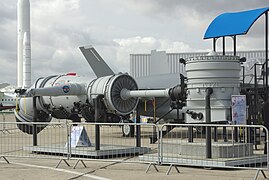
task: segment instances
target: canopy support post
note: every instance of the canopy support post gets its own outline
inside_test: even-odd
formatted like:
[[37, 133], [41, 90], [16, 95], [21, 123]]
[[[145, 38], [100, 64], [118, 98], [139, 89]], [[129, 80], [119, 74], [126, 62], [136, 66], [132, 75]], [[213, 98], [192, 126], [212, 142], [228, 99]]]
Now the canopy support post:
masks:
[[265, 81], [265, 92], [266, 90], [265, 94], [266, 102], [268, 99], [268, 11], [266, 11], [265, 14], [265, 73], [266, 71], [265, 79], [266, 83]]
[[225, 36], [223, 36], [223, 57], [225, 54]]
[[236, 56], [236, 35], [234, 35], [233, 38], [233, 49], [234, 47], [233, 51], [233, 55]]
[[216, 38], [213, 38], [213, 51], [216, 52]]

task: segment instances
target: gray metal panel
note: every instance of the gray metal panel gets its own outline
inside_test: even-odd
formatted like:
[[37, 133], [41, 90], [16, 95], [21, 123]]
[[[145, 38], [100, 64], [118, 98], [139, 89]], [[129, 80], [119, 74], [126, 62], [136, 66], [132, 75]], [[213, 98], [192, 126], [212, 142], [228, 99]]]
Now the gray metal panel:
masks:
[[89, 64], [96, 75], [97, 77], [101, 77], [115, 74], [111, 69], [105, 62], [101, 56], [98, 53], [92, 46], [86, 46], [84, 47], [79, 47], [84, 56]]
[[169, 66], [168, 59], [167, 55], [165, 51], [159, 51], [153, 50], [151, 51], [150, 68], [150, 75], [165, 74], [169, 73], [170, 71]]
[[173, 73], [171, 74], [164, 74], [148, 76], [140, 77], [135, 78], [136, 81], [138, 85], [139, 89], [157, 89], [170, 88], [175, 86], [179, 84], [180, 82], [180, 78], [178, 73]]
[[[136, 78], [137, 77], [149, 76], [151, 75], [150, 70], [150, 54], [132, 54], [131, 56], [130, 54], [131, 60], [130, 67], [131, 71], [131, 75]], [[186, 59], [190, 57], [203, 56], [208, 54], [208, 52], [194, 52], [192, 53], [186, 52], [182, 53], [167, 53], [168, 58], [169, 70], [170, 73], [180, 73], [185, 74], [185, 69], [184, 65], [180, 64], [179, 61], [180, 58]], [[265, 59], [265, 52], [261, 50], [254, 50], [252, 51], [237, 51], [237, 56], [243, 57], [247, 57], [247, 62], [252, 61], [257, 62], [261, 60], [261, 59]], [[233, 55], [233, 52], [226, 52], [227, 55]], [[222, 55], [222, 52], [218, 52], [219, 55]], [[140, 64], [143, 63], [143, 65]]]
[[168, 60], [170, 68], [170, 73], [178, 73], [185, 74], [185, 69], [184, 65], [179, 62], [180, 57], [181, 58], [185, 59], [191, 57], [197, 56], [201, 54], [201, 55], [205, 55], [208, 53], [167, 53], [168, 57]]
[[131, 76], [135, 78], [138, 77], [149, 76], [150, 74], [150, 54], [130, 54], [130, 72]]

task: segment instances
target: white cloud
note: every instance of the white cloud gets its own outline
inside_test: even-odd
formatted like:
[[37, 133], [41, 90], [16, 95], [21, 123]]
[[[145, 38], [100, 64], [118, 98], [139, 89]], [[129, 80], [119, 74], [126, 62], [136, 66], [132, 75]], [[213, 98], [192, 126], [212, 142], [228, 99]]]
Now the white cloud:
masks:
[[172, 41], [167, 39], [159, 39], [152, 37], [145, 37], [135, 36], [137, 37], [133, 37], [121, 39], [114, 39], [114, 42], [118, 44], [117, 53], [116, 51], [117, 60], [117, 64], [121, 64], [122, 70], [129, 71], [129, 55], [131, 54], [146, 53], [150, 53], [150, 51], [155, 49], [160, 50], [164, 50], [171, 53], [174, 52], [189, 52], [194, 50], [187, 44], [183, 42], [176, 41]]
[[[129, 54], [144, 53], [150, 53], [152, 49], [163, 50], [171, 52], [199, 51], [211, 49], [211, 41], [205, 41], [202, 39], [206, 28], [209, 24], [217, 15], [226, 11], [235, 11], [247, 9], [252, 9], [264, 6], [268, 6], [268, 2], [264, 0], [257, 1], [255, 0], [225, 0], [217, 1], [205, 0], [201, 1], [193, 0], [147, 0], [143, 1], [129, 0], [125, 1], [109, 0], [100, 0], [96, 1], [82, 0], [30, 0], [31, 6], [32, 64], [33, 74], [32, 79], [34, 80], [41, 76], [64, 73], [71, 71], [75, 71], [79, 74], [93, 77], [93, 74], [84, 58], [77, 47], [84, 45], [90, 44], [94, 46], [100, 54], [112, 68], [116, 72], [120, 71], [124, 72], [129, 71]], [[1, 67], [5, 69], [0, 72], [0, 82], [7, 81], [12, 84], [16, 84], [16, 5], [17, 0], [0, 1], [1, 8], [0, 11], [0, 29], [1, 33], [0, 40], [0, 57]], [[264, 47], [263, 36], [263, 19], [254, 24], [257, 29], [253, 28], [246, 37], [238, 38], [238, 50], [261, 49]], [[233, 47], [227, 43], [227, 49]]]
[[165, 50], [168, 52], [184, 52], [193, 50], [189, 45], [183, 42], [176, 41], [172, 41], [167, 39], [159, 39], [152, 37], [145, 37], [138, 36], [134, 37], [119, 39], [114, 39], [114, 43], [115, 42], [121, 47], [119, 48], [124, 48], [129, 49], [129, 52], [134, 53], [143, 53], [148, 52], [153, 49], [156, 49]]
[[[44, 11], [39, 11], [39, 14], [50, 16], [50, 15], [66, 13], [66, 10], [68, 10], [70, 11], [79, 9], [80, 5], [79, 7], [80, 0], [48, 0], [44, 1], [31, 1], [31, 6], [35, 13], [35, 10], [42, 10]], [[59, 17], [54, 17], [57, 18]], [[53, 20], [52, 18], [51, 20]]]

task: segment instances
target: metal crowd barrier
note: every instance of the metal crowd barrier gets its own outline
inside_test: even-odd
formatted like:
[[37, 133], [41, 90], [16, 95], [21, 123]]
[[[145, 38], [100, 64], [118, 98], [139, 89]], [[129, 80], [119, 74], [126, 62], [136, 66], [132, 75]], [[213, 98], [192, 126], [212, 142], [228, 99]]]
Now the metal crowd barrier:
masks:
[[[58, 122], [42, 123], [38, 122], [34, 123], [0, 122], [0, 125], [8, 126], [13, 130], [8, 134], [0, 133], [0, 157], [17, 157], [40, 158], [51, 158], [60, 160], [56, 167], [58, 167], [63, 160], [69, 167], [67, 160], [73, 159], [78, 160], [74, 167], [74, 169], [80, 160], [86, 168], [85, 160], [109, 161], [131, 163], [135, 162], [146, 163], [154, 161], [154, 162], [159, 164], [158, 159], [159, 153], [159, 130], [157, 126], [153, 124], [116, 123], [69, 123], [68, 121], [59, 123]], [[124, 137], [122, 131], [122, 126], [127, 124], [134, 127], [139, 130], [139, 134], [134, 136]], [[37, 128], [46, 126], [37, 136], [36, 140], [34, 140], [34, 136], [23, 132], [18, 129], [18, 126], [24, 127], [26, 131], [36, 126]], [[147, 161], [140, 161], [141, 155], [147, 155]], [[151, 139], [155, 139], [156, 142], [151, 143]], [[99, 135], [97, 134], [97, 130], [99, 131]]]
[[[240, 168], [257, 169], [257, 175], [260, 171], [269, 170], [268, 141], [268, 131], [264, 126], [254, 125], [236, 125], [180, 124], [171, 124], [157, 125], [153, 124], [117, 123], [71, 123], [67, 122], [34, 123], [0, 122], [1, 127], [8, 127], [13, 130], [8, 133], [0, 133], [0, 158], [4, 158], [7, 162], [9, 157], [48, 158], [59, 159], [59, 163], [55, 166], [58, 167], [63, 160], [69, 166], [67, 160], [77, 160], [73, 168], [80, 162], [86, 167], [85, 161], [95, 160], [128, 163], [140, 163], [149, 164], [146, 173], [152, 165], [157, 170], [157, 165], [170, 165], [167, 174], [169, 174], [172, 167], [175, 167], [179, 173], [177, 166], [194, 166], [214, 168]], [[31, 129], [34, 125], [38, 127], [43, 126], [47, 126], [37, 136], [35, 145], [33, 135], [24, 133], [17, 128], [17, 126], [24, 126]], [[122, 133], [122, 126], [127, 124], [135, 127], [135, 132], [134, 136], [124, 137]]]
[[[3, 123], [0, 124], [0, 132], [3, 133], [10, 133], [11, 130], [14, 130], [14, 128], [10, 126], [7, 126], [9, 125], [4, 122], [11, 122], [9, 121], [11, 121], [10, 117], [12, 117], [13, 118], [14, 116], [12, 112], [0, 112], [0, 122], [3, 122]], [[14, 120], [15, 123], [15, 119], [12, 120]], [[15, 130], [16, 129], [18, 128], [15, 128]]]
[[[61, 123], [31, 123], [5, 122], [1, 122], [0, 124], [7, 126], [11, 129], [8, 134], [4, 133], [0, 134], [0, 157], [26, 157], [43, 158], [47, 158], [68, 159], [68, 149], [66, 145], [68, 134], [67, 129], [67, 124]], [[18, 127], [19, 126], [23, 127], [26, 130], [32, 129], [34, 125], [38, 126], [46, 126], [44, 130], [40, 132], [37, 136], [37, 145], [33, 145], [33, 135], [25, 133], [19, 130]], [[65, 126], [65, 128], [51, 128], [58, 125]], [[64, 149], [65, 153], [60, 152], [59, 149]], [[45, 151], [49, 151], [51, 153], [45, 153]]]
[[176, 165], [198, 166], [202, 167], [233, 168], [245, 168], [261, 170], [269, 170], [269, 157], [267, 153], [268, 151], [268, 131], [264, 126], [256, 125], [230, 125], [186, 124], [164, 124], [160, 129], [161, 136], [160, 144], [161, 150], [160, 160], [162, 164]]
[[[159, 150], [159, 135], [157, 132], [159, 131], [158, 127], [154, 124], [146, 124], [124, 123], [81, 123], [77, 124], [73, 122], [70, 126], [71, 137], [69, 142], [70, 148], [71, 159], [77, 159], [77, 162], [81, 161], [85, 167], [83, 161], [88, 160], [109, 161], [115, 162], [130, 163], [152, 163], [150, 162], [159, 163], [157, 158], [160, 153]], [[81, 140], [78, 147], [74, 147], [75, 142], [71, 142], [75, 139], [77, 140], [74, 133], [71, 132], [78, 128], [83, 127], [82, 131], [86, 132], [88, 134], [85, 136], [83, 135], [80, 137], [89, 137], [88, 141], [84, 138], [84, 142], [90, 146], [81, 144]], [[135, 134], [127, 137], [123, 136], [122, 129], [124, 125], [134, 126], [135, 130], [139, 129], [139, 133], [136, 132]], [[146, 156], [151, 157], [145, 161], [141, 161], [141, 156]], [[156, 138], [156, 143], [151, 143], [151, 139]], [[77, 163], [73, 166], [76, 167]]]
[[[10, 133], [10, 131], [16, 130], [18, 129], [17, 126], [12, 125], [12, 122], [16, 122], [13, 111], [0, 111], [0, 133]], [[65, 121], [53, 118], [52, 118], [51, 122], [55, 124], [53, 124], [47, 127], [49, 128], [57, 128], [66, 126], [67, 121], [67, 119], [65, 123]]]

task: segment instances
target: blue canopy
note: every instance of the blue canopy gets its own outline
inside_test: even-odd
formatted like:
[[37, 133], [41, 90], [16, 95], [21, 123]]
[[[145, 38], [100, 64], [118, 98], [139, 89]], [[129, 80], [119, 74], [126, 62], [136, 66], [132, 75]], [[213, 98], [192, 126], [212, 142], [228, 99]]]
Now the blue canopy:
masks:
[[214, 19], [208, 27], [205, 33], [204, 38], [204, 39], [215, 38], [226, 36], [242, 35], [246, 34], [255, 21], [262, 15], [267, 11], [269, 10], [269, 7], [265, 7], [267, 8], [262, 8], [258, 9], [239, 12], [231, 13], [225, 13], [220, 15]]

